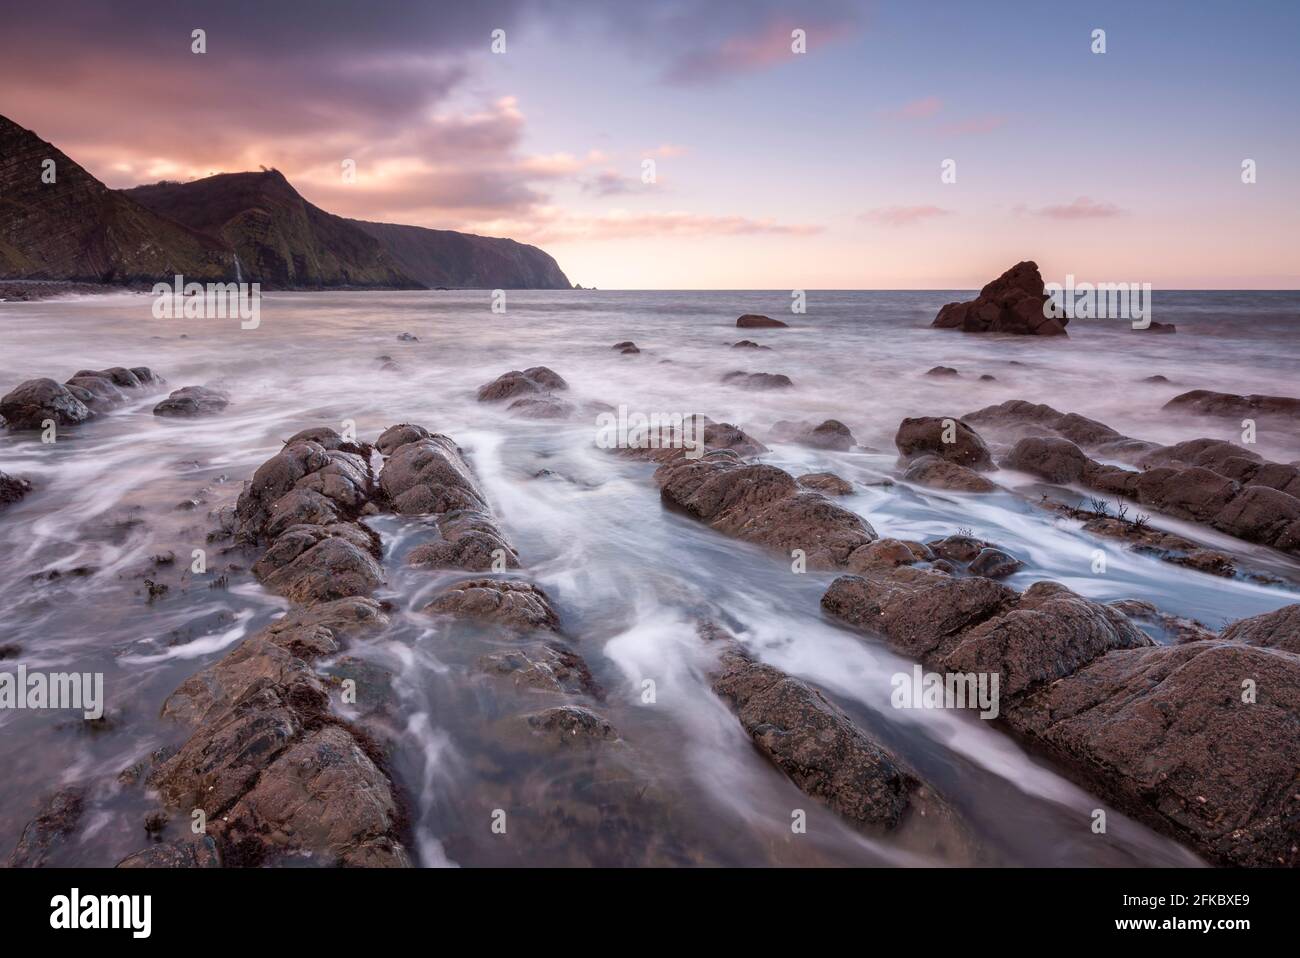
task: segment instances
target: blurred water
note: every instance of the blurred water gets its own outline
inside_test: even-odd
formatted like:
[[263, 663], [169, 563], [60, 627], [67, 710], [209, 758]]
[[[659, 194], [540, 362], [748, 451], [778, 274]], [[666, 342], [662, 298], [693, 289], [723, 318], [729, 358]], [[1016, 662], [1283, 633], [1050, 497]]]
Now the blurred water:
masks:
[[[522, 421], [474, 400], [474, 388], [508, 369], [547, 364], [569, 380], [572, 400], [731, 421], [762, 437], [776, 419], [842, 419], [870, 452], [832, 453], [772, 442], [768, 460], [796, 473], [829, 469], [860, 484], [842, 501], [885, 535], [921, 539], [968, 528], [1026, 561], [1013, 586], [1049, 577], [1097, 599], [1142, 598], [1213, 627], [1295, 601], [1293, 592], [1200, 575], [1112, 548], [1106, 575], [1091, 574], [1093, 540], [1008, 492], [978, 497], [878, 483], [898, 476], [891, 437], [906, 415], [959, 415], [1014, 397], [1092, 416], [1128, 434], [1165, 443], [1207, 434], [1237, 439], [1234, 423], [1189, 422], [1160, 413], [1163, 402], [1190, 388], [1297, 395], [1300, 298], [1290, 293], [1157, 293], [1154, 319], [1179, 324], [1176, 336], [1132, 332], [1125, 323], [1074, 321], [1069, 340], [964, 335], [926, 328], [939, 306], [966, 292], [809, 292], [807, 315], [790, 316], [787, 293], [509, 292], [506, 314], [493, 314], [489, 292], [269, 294], [263, 297], [261, 328], [241, 331], [238, 321], [154, 320], [143, 294], [1, 306], [0, 392], [34, 375], [65, 379], [80, 368], [149, 364], [175, 387], [220, 381], [236, 400], [223, 416], [185, 423], [151, 416], [156, 397], [142, 398], [45, 446], [29, 436], [0, 436], [0, 469], [29, 477], [39, 490], [0, 515], [0, 642], [19, 649], [3, 666], [105, 672], [109, 720], [93, 727], [69, 713], [0, 711], [0, 852], [10, 848], [42, 799], [65, 783], [90, 789], [83, 829], [56, 862], [108, 866], [146, 843], [141, 819], [154, 803], [116, 774], [179, 735], [156, 717], [162, 701], [185, 677], [212, 662], [287, 608], [246, 572], [247, 558], [206, 544], [210, 510], [233, 503], [242, 482], [296, 430], [352, 420], [363, 439], [404, 420], [452, 435], [465, 448], [529, 574], [553, 595], [569, 634], [609, 696], [601, 709], [627, 742], [610, 764], [568, 750], [538, 749], [517, 733], [517, 714], [551, 703], [478, 674], [478, 657], [513, 640], [418, 613], [455, 574], [404, 569], [400, 558], [424, 533], [421, 519], [377, 518], [388, 551], [386, 597], [397, 605], [393, 628], [325, 669], [370, 669], [391, 684], [388, 707], [357, 716], [394, 747], [394, 771], [411, 801], [416, 853], [423, 864], [837, 863], [1189, 864], [1189, 852], [1115, 814], [1106, 836], [1090, 834], [1091, 810], [1102, 804], [968, 714], [892, 710], [889, 677], [911, 663], [821, 617], [817, 601], [832, 575], [791, 575], [788, 562], [663, 511], [647, 465], [594, 449], [594, 412], [563, 424]], [[703, 679], [709, 653], [693, 631], [701, 616], [725, 622], [766, 659], [820, 684], [956, 806], [977, 836], [974, 849], [939, 848], [924, 831], [868, 840], [803, 795], [763, 761]], [[789, 374], [794, 389], [751, 393], [719, 382], [732, 369]], [[1294, 433], [1262, 424], [1259, 451], [1287, 462], [1300, 457]], [[783, 330], [735, 330], [736, 315], [761, 311], [793, 323]], [[1222, 539], [1259, 565], [1294, 574], [1291, 559]], [[487, 827], [493, 808], [511, 809], [513, 841]], [[791, 809], [808, 810], [808, 835], [790, 834]], [[189, 575], [190, 554], [209, 548], [208, 573]], [[957, 380], [922, 375], [939, 363], [959, 369]], [[742, 337], [773, 346], [770, 351], [729, 349]], [[626, 357], [608, 347], [628, 338], [643, 351]], [[643, 680], [655, 681], [657, 702], [642, 704]], [[149, 602], [146, 578], [169, 588]], [[1139, 383], [1158, 372], [1171, 384]], [[401, 370], [379, 370], [386, 354]]]

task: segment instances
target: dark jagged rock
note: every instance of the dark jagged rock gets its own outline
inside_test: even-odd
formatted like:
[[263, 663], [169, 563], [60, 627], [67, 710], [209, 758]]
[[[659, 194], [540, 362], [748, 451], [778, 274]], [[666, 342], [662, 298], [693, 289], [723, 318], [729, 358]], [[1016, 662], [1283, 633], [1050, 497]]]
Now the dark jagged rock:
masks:
[[744, 314], [737, 319], [736, 324], [736, 328], [784, 328], [788, 326], [786, 323], [760, 314]]
[[940, 365], [932, 368], [925, 373], [926, 376], [939, 378], [956, 377], [960, 374], [955, 368]]
[[153, 414], [158, 416], [179, 417], [197, 417], [217, 414], [225, 409], [230, 403], [229, 394], [222, 390], [201, 386], [189, 386], [174, 391], [164, 400], [154, 407]]
[[443, 592], [424, 609], [425, 613], [436, 613], [498, 625], [522, 633], [537, 630], [560, 631], [560, 621], [545, 592], [534, 583], [511, 580], [481, 578], [460, 582]]
[[956, 328], [966, 332], [993, 332], [1042, 335], [1064, 335], [1068, 319], [1064, 316], [1050, 317], [1044, 312], [1048, 298], [1038, 266], [1030, 261], [1024, 261], [1009, 269], [982, 289], [978, 297], [971, 301], [946, 304], [931, 325], [940, 328]]
[[978, 433], [963, 421], [952, 417], [904, 418], [895, 436], [895, 443], [902, 457], [906, 459], [921, 455], [930, 455], [976, 470], [991, 470], [993, 466], [991, 453]]
[[750, 340], [741, 340], [732, 344], [732, 348], [758, 349], [763, 350], [771, 350], [770, 346], [762, 345]]

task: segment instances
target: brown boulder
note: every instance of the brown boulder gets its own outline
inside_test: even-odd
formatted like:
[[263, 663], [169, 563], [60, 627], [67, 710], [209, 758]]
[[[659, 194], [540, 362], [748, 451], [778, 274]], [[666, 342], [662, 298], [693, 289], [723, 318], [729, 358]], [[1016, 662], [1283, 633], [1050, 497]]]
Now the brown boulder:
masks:
[[0, 417], [10, 430], [40, 430], [44, 421], [51, 420], [60, 425], [73, 425], [86, 421], [94, 414], [68, 387], [48, 378], [25, 381], [0, 399]]
[[395, 449], [386, 461], [380, 473], [379, 486], [395, 511], [404, 515], [435, 514], [463, 509], [486, 511], [486, 503], [460, 450], [450, 438], [439, 434], [407, 443]]
[[1002, 462], [1002, 467], [1027, 472], [1058, 484], [1072, 483], [1080, 480], [1090, 460], [1073, 442], [1061, 438], [1039, 437], [1026, 437], [1017, 443]]
[[[976, 470], [987, 471], [993, 468], [992, 456], [978, 433], [960, 419], [934, 417], [904, 418], [895, 436], [895, 443], [902, 457], [906, 459], [927, 454]], [[952, 441], [945, 441], [950, 436]]]

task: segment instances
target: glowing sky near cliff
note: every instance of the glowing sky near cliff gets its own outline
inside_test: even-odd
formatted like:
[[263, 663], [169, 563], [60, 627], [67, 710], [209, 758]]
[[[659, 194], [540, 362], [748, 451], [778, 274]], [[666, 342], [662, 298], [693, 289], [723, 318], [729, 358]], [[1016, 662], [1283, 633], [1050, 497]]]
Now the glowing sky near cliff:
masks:
[[[606, 288], [966, 288], [980, 285], [1018, 259], [1037, 259], [1046, 277], [1149, 283], [1166, 288], [1297, 288], [1300, 284], [1293, 220], [1299, 206], [1300, 10], [1295, 4], [1094, 3], [1085, 14], [1038, 3], [677, 2], [646, 4], [535, 2], [340, 4], [135, 4], [130, 28], [102, 4], [63, 2], [20, 6], [6, 2], [0, 46], [0, 112], [50, 140], [112, 187], [274, 165], [311, 201], [341, 215], [514, 237], [549, 250], [574, 282]], [[207, 53], [190, 52], [194, 28], [206, 30]], [[791, 52], [791, 32], [806, 30], [807, 53]], [[492, 30], [505, 30], [506, 52], [491, 52]], [[1106, 53], [1092, 53], [1094, 29], [1106, 30]], [[956, 182], [941, 182], [943, 161], [955, 160]], [[1256, 163], [1257, 182], [1242, 183], [1242, 163]], [[344, 159], [356, 160], [355, 183], [339, 173]], [[655, 183], [642, 182], [647, 160], [654, 163]]]

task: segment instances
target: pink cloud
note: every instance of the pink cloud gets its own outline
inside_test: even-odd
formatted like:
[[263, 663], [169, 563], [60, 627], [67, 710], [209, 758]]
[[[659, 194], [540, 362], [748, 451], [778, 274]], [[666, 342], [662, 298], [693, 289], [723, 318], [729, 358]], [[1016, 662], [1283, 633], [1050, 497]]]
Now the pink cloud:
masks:
[[526, 221], [498, 221], [471, 225], [475, 231], [496, 233], [535, 243], [557, 243], [597, 239], [623, 239], [671, 237], [778, 235], [787, 236], [807, 236], [821, 233], [822, 227], [809, 224], [783, 224], [768, 218], [753, 218], [737, 215], [714, 215], [677, 211], [636, 213], [618, 209], [595, 217], [567, 214], [555, 208], [542, 208]]
[[668, 82], [688, 85], [714, 81], [731, 75], [759, 70], [777, 63], [800, 58], [792, 49], [794, 29], [804, 29], [809, 54], [819, 45], [844, 39], [853, 32], [854, 24], [847, 19], [818, 22], [799, 22], [779, 17], [750, 32], [733, 34], [717, 45], [691, 49], [679, 56], [666, 72]]
[[1113, 204], [1104, 202], [1096, 202], [1086, 197], [1081, 196], [1069, 204], [1045, 206], [1034, 211], [1036, 215], [1057, 219], [1072, 220], [1112, 217], [1122, 215], [1124, 211]]
[[943, 102], [938, 96], [930, 96], [908, 102], [898, 109], [890, 113], [891, 116], [903, 119], [925, 119], [933, 116], [942, 110]]
[[950, 215], [950, 211], [933, 205], [914, 205], [910, 206], [891, 206], [876, 208], [858, 217], [864, 221], [878, 223], [893, 227], [904, 227], [932, 218]]
[[971, 135], [987, 133], [1005, 126], [1008, 120], [1005, 116], [993, 115], [987, 115], [945, 124], [939, 127], [939, 133], [946, 135]]

